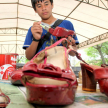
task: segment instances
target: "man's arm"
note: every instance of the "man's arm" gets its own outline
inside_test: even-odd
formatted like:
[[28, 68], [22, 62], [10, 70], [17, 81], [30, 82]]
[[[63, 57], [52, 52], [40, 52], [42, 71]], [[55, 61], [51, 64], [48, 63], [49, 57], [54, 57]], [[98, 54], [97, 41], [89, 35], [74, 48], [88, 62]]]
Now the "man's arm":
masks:
[[[31, 60], [34, 56], [36, 52], [38, 45], [39, 41], [32, 41], [31, 45], [27, 48], [26, 47], [25, 55], [26, 53], [26, 58], [29, 60]], [[33, 35], [33, 36], [36, 40], [40, 40], [42, 32], [43, 32], [42, 27], [40, 25], [41, 22], [34, 22], [33, 26], [31, 27], [31, 31]]]
[[27, 48], [26, 47], [25, 55], [26, 53], [26, 58], [29, 60], [31, 60], [35, 54], [37, 49], [38, 44], [39, 42], [32, 41], [31, 45]]

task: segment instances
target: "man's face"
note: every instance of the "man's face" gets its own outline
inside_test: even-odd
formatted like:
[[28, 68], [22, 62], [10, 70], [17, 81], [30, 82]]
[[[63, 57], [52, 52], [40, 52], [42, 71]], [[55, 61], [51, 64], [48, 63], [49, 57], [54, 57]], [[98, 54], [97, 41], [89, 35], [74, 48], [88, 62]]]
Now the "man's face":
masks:
[[45, 1], [40, 2], [42, 1], [37, 2], [37, 4], [35, 4], [36, 10], [36, 14], [37, 12], [39, 16], [44, 20], [48, 19], [52, 14], [53, 3], [52, 6], [50, 0], [43, 0]]

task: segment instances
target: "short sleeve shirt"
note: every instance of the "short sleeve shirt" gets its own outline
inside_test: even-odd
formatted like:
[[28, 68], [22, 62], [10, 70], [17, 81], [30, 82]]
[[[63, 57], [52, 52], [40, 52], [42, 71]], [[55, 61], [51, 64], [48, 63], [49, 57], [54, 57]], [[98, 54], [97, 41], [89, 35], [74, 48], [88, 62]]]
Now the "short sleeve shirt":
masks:
[[[23, 47], [23, 49], [25, 49], [31, 45], [33, 38], [32, 32], [31, 31], [31, 27], [30, 27], [26, 36], [25, 41]], [[57, 40], [56, 36], [50, 35], [49, 39], [43, 43], [42, 47], [40, 48], [38, 52], [39, 52], [44, 49], [46, 48], [44, 47], [47, 47], [51, 45], [57, 41]], [[70, 21], [66, 20], [63, 20], [61, 24], [60, 23], [59, 27], [67, 28], [66, 29], [75, 31], [73, 25]], [[77, 46], [79, 43], [77, 36], [73, 36], [73, 38], [75, 39]], [[41, 39], [47, 32], [44, 28], [43, 30], [43, 34], [42, 32]]]

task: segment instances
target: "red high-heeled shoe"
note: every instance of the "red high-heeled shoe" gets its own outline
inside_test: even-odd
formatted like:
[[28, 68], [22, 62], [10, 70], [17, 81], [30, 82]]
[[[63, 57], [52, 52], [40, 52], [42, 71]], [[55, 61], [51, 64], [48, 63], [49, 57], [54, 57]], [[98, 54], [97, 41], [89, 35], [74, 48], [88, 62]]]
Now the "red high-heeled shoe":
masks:
[[81, 62], [82, 76], [82, 89], [88, 91], [96, 91], [96, 82], [98, 81], [100, 89], [100, 93], [101, 92], [107, 95], [108, 97], [108, 67], [103, 67], [91, 65], [86, 64], [82, 63]]
[[70, 49], [67, 50], [65, 47], [61, 46], [56, 46], [64, 40], [66, 40], [67, 39], [63, 38], [62, 39], [58, 41], [49, 47], [48, 47], [37, 54], [35, 55], [31, 61], [24, 65], [23, 70], [22, 82], [26, 88], [27, 90], [27, 98], [28, 102], [37, 104], [46, 105], [65, 105], [70, 104], [74, 102], [75, 94], [76, 90], [78, 85], [76, 77], [70, 66], [68, 58], [68, 54], [71, 50], [72, 51], [77, 54], [76, 55], [78, 58], [78, 53], [70, 48]]
[[0, 108], [5, 108], [10, 102], [10, 101], [9, 97], [4, 94], [1, 90], [0, 88]]

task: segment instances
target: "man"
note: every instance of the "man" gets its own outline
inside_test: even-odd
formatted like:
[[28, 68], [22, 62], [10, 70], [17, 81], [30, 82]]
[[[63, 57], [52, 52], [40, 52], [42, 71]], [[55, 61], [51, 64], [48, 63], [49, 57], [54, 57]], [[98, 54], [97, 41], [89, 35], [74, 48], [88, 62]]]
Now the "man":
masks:
[[[37, 48], [40, 40], [47, 32], [47, 31], [43, 29], [40, 25], [41, 23], [48, 26], [52, 26], [56, 20], [59, 20], [52, 15], [53, 4], [53, 0], [31, 0], [32, 6], [33, 7], [35, 12], [41, 17], [41, 21], [39, 22], [34, 22], [32, 27], [29, 28], [25, 41], [23, 47], [23, 49], [26, 49], [25, 55], [26, 53], [26, 58], [30, 60], [30, 59], [34, 58], [33, 57], [36, 53]], [[45, 49], [45, 47], [49, 46], [58, 40], [57, 39], [56, 37], [51, 35], [48, 40], [44, 42], [42, 46], [39, 50], [38, 52], [44, 49]], [[70, 21], [64, 20], [59, 26], [67, 29], [75, 31], [74, 30], [74, 28], [71, 22]], [[70, 40], [70, 44], [74, 46], [75, 50], [76, 48], [76, 44], [78, 44], [79, 43], [77, 38], [75, 35], [74, 39], [70, 36], [67, 38]], [[34, 36], [34, 40], [33, 38]]]

